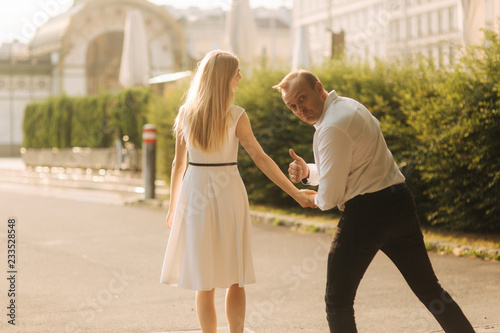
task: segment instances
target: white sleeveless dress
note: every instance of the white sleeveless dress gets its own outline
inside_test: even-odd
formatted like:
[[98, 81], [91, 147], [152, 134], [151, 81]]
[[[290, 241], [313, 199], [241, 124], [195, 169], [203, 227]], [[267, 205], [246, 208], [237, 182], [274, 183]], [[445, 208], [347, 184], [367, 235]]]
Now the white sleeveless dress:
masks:
[[[214, 288], [227, 288], [234, 284], [242, 285], [256, 282], [251, 249], [251, 225], [247, 193], [236, 165], [224, 166], [197, 166], [189, 165], [184, 176], [165, 254], [161, 276], [161, 282], [183, 288], [202, 291], [210, 290]], [[217, 152], [206, 153], [188, 146], [189, 162], [207, 164], [236, 162], [239, 142], [235, 132], [238, 120], [245, 111], [240, 107], [232, 106], [232, 118], [229, 122], [227, 140]]]

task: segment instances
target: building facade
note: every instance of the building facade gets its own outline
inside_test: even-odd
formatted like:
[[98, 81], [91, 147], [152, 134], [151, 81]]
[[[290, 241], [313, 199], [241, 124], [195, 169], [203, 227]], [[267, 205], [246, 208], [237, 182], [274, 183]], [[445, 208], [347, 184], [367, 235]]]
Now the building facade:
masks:
[[70, 96], [82, 96], [95, 94], [104, 91], [116, 92], [122, 88], [119, 82], [120, 65], [122, 56], [125, 23], [129, 11], [139, 11], [144, 21], [146, 46], [148, 50], [149, 62], [149, 76], [153, 77], [161, 74], [179, 71], [185, 65], [184, 40], [180, 24], [162, 7], [157, 6], [145, 0], [76, 0], [73, 6], [66, 12], [54, 17], [38, 29], [34, 37], [27, 46], [16, 42], [0, 45], [0, 156], [19, 155], [19, 149], [22, 143], [22, 121], [24, 109], [28, 103], [63, 94]]
[[49, 56], [40, 57], [35, 59], [30, 56], [28, 45], [15, 43], [5, 44], [0, 46], [0, 156], [17, 156], [21, 147], [22, 139], [22, 133], [21, 128], [24, 108], [30, 101], [43, 100], [52, 94], [52, 80], [51, 75], [54, 65]]
[[308, 62], [318, 64], [340, 53], [344, 54], [348, 59], [371, 62], [376, 58], [393, 58], [425, 56], [433, 59], [437, 66], [446, 66], [454, 61], [463, 44], [479, 44], [482, 39], [481, 27], [498, 27], [498, 19], [500, 15], [500, 2], [493, 0], [317, 0], [313, 2], [305, 0], [295, 0], [293, 11], [293, 28], [296, 34], [307, 32], [307, 38], [296, 38], [295, 43], [304, 42], [295, 49], [308, 49], [308, 59], [302, 59], [302, 64]]
[[[227, 21], [228, 11], [218, 8], [204, 10], [194, 7], [183, 9], [178, 9], [171, 7], [165, 7], [178, 21], [182, 26], [185, 40], [186, 52], [194, 64], [204, 56], [208, 51], [216, 49], [228, 49], [228, 43], [226, 34], [227, 28]], [[289, 64], [292, 56], [291, 13], [290, 8], [282, 7], [277, 9], [259, 8], [253, 9], [253, 16], [255, 20], [256, 30], [257, 35], [256, 42], [256, 55], [264, 57], [274, 65]], [[245, 55], [237, 55], [242, 57]]]

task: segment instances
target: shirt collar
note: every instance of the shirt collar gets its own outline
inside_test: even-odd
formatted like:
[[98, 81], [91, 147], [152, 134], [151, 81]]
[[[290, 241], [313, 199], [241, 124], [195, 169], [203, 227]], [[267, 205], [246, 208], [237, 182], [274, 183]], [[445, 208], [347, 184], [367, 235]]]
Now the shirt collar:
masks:
[[326, 111], [329, 107], [338, 97], [338, 96], [335, 90], [332, 90], [328, 95], [328, 96], [324, 103], [324, 106], [322, 114], [320, 118], [313, 126], [317, 129], [318, 127], [321, 123], [325, 115]]

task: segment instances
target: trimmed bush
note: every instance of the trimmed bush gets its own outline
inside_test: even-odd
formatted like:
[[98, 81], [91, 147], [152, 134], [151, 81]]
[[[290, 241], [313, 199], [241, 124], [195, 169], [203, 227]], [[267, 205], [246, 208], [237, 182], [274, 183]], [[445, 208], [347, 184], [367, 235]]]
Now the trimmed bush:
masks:
[[175, 150], [175, 137], [172, 130], [177, 113], [181, 103], [182, 97], [188, 88], [188, 81], [172, 89], [169, 89], [166, 96], [152, 95], [150, 100], [149, 107], [147, 114], [147, 122], [155, 125], [157, 133], [156, 169], [159, 174], [166, 179], [170, 179], [172, 161], [173, 161]]
[[71, 128], [72, 130], [71, 121], [74, 107], [72, 98], [65, 96], [63, 96], [55, 100], [54, 105], [54, 110], [51, 127], [55, 129], [55, 131], [59, 135], [54, 136], [54, 140], [52, 143], [52, 147], [63, 148], [67, 148], [71, 147]]
[[[280, 93], [271, 87], [276, 84], [287, 74], [283, 71], [275, 71], [264, 68], [255, 70], [250, 79], [242, 80], [236, 95], [236, 102], [245, 109], [252, 125], [255, 136], [266, 153], [274, 160], [284, 173], [288, 175], [288, 165], [292, 160], [289, 154], [289, 149], [293, 148], [295, 152], [308, 161], [313, 161], [311, 146], [314, 128], [302, 122], [284, 105]], [[240, 147], [239, 154], [239, 169], [248, 191], [249, 199], [256, 203], [265, 203], [275, 205], [297, 205], [291, 198], [267, 178], [255, 165], [244, 149]]]
[[86, 97], [51, 97], [41, 102], [28, 104], [25, 110], [23, 121], [23, 147], [28, 148], [65, 148], [74, 147], [103, 148], [112, 146], [116, 138], [122, 139], [126, 135], [133, 144], [140, 148], [142, 143], [142, 127], [146, 122], [146, 117], [149, 107], [150, 92], [148, 88], [124, 90], [117, 95], [104, 94]]
[[146, 123], [146, 115], [151, 94], [150, 89], [140, 88], [130, 89], [121, 91], [116, 97], [116, 101], [113, 105], [112, 112], [110, 116], [110, 124], [114, 129], [116, 138], [122, 138], [126, 135], [129, 139], [129, 141], [138, 147], [142, 147], [142, 128]]
[[500, 139], [500, 43], [499, 34], [486, 30], [485, 46], [473, 47], [467, 51], [454, 71], [445, 76], [436, 88], [437, 94], [423, 111], [415, 114], [414, 125], [419, 131], [419, 138], [426, 144], [420, 148], [422, 162], [419, 168], [426, 186], [423, 192], [433, 203], [427, 214], [430, 223], [457, 230], [488, 231], [500, 230]]

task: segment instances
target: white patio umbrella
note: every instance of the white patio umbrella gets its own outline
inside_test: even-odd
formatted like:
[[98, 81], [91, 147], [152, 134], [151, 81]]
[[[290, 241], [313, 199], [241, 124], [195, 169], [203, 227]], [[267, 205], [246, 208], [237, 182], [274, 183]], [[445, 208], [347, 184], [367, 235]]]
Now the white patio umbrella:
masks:
[[294, 44], [292, 60], [292, 69], [294, 70], [302, 68], [305, 69], [309, 68], [309, 32], [306, 26], [300, 26], [297, 30], [296, 36], [294, 39]]
[[480, 9], [483, 3], [479, 1], [465, 0], [461, 0], [462, 9], [462, 13], [463, 19], [462, 17], [463, 27], [462, 25], [463, 33], [463, 39], [466, 45], [470, 44], [471, 42], [472, 29], [470, 28], [474, 26], [474, 21], [478, 19], [477, 16], [480, 12]]
[[301, 69], [309, 69], [309, 39], [308, 30], [306, 26], [299, 26], [296, 32], [296, 36], [294, 39], [294, 45], [292, 63], [292, 70]]
[[132, 9], [128, 11], [124, 31], [124, 38], [122, 55], [120, 67], [119, 80], [120, 84], [126, 88], [147, 85], [149, 78], [149, 62], [147, 38], [143, 18], [139, 10]]
[[241, 62], [246, 65], [251, 65], [254, 58], [259, 55], [257, 35], [257, 30], [254, 16], [249, 4], [249, 0], [232, 0], [231, 8], [228, 15], [227, 14], [225, 36], [227, 48], [238, 56]]

